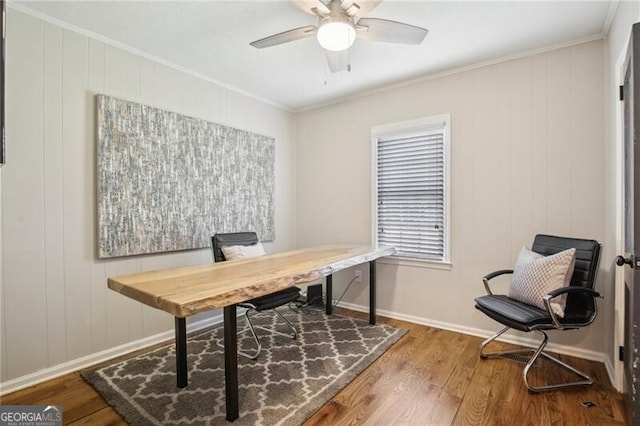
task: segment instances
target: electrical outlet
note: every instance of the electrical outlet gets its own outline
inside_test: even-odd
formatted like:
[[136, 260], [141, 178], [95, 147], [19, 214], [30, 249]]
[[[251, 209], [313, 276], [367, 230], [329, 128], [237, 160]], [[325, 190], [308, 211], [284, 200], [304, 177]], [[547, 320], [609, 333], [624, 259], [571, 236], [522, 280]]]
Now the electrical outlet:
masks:
[[360, 269], [356, 269], [354, 273], [356, 283], [357, 282], [362, 282], [362, 271]]

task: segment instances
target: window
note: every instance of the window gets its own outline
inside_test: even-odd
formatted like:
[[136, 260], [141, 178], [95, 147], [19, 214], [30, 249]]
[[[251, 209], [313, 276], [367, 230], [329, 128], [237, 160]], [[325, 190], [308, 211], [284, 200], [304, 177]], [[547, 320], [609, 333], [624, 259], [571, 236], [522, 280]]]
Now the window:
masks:
[[427, 260], [438, 262], [449, 262], [449, 166], [450, 115], [446, 114], [422, 119], [374, 127], [372, 131], [374, 160], [374, 240], [380, 245], [394, 246], [397, 250], [396, 257]]

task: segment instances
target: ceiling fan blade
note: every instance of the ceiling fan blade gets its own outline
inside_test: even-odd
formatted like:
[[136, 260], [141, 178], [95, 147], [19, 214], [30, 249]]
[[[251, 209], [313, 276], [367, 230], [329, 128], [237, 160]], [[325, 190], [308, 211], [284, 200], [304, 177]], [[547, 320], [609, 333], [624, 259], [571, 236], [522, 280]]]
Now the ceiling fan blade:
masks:
[[334, 73], [350, 69], [349, 68], [349, 51], [350, 50], [346, 49], [342, 51], [326, 51], [327, 55], [327, 59], [329, 66], [330, 72]]
[[316, 26], [305, 26], [269, 36], [259, 40], [249, 43], [252, 46], [259, 49], [273, 46], [301, 39], [309, 36], [315, 34], [316, 30]]
[[399, 22], [382, 19], [372, 18], [361, 18], [357, 23], [357, 37], [368, 40], [405, 44], [412, 44], [416, 45], [421, 43], [427, 35], [428, 30], [423, 28]]
[[[329, 1], [317, 0], [291, 0], [295, 7], [304, 12], [311, 15], [315, 16], [319, 16], [319, 14], [323, 16], [328, 15], [330, 12], [326, 5], [329, 4]], [[316, 9], [316, 11], [313, 10]]]
[[367, 14], [380, 4], [382, 0], [344, 0], [341, 6], [346, 11], [349, 16], [363, 16]]

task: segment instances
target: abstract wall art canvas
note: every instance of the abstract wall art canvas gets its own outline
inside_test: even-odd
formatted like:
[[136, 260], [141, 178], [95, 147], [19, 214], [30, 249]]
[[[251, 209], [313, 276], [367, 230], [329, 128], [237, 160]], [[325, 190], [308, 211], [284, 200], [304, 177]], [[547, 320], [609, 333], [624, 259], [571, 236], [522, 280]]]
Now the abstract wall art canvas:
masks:
[[156, 108], [97, 94], [97, 173], [98, 257], [105, 258], [210, 247], [210, 237], [217, 232], [256, 231], [261, 242], [274, 240], [275, 142], [273, 138]]

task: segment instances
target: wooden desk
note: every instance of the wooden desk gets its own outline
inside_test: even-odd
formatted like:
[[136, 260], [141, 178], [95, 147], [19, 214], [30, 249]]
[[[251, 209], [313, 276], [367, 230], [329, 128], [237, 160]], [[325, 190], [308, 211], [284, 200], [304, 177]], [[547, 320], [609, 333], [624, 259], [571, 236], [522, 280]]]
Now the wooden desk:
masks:
[[226, 419], [232, 421], [238, 418], [238, 394], [236, 304], [257, 297], [300, 284], [326, 277], [326, 312], [331, 315], [332, 283], [332, 273], [346, 268], [368, 262], [370, 270], [370, 323], [375, 324], [375, 260], [396, 253], [394, 248], [374, 248], [367, 246], [341, 245], [330, 245], [268, 255], [254, 258], [195, 266], [168, 269], [107, 278], [109, 288], [135, 300], [174, 315], [175, 321], [177, 386], [183, 388], [187, 385], [186, 317], [208, 310], [223, 308], [225, 365]]

